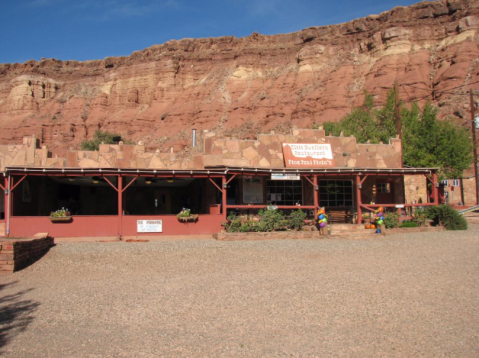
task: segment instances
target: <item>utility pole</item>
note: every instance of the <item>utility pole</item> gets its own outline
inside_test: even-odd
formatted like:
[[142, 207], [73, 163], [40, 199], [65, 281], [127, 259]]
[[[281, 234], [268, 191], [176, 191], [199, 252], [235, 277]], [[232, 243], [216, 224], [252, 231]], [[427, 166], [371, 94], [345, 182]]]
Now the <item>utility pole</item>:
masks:
[[471, 88], [470, 93], [470, 107], [471, 123], [472, 135], [473, 145], [474, 163], [473, 165], [474, 169], [474, 173], [476, 184], [476, 205], [479, 205], [479, 189], [478, 170], [477, 165], [478, 167], [477, 148], [476, 139], [475, 116], [475, 112], [473, 96], [473, 91]]

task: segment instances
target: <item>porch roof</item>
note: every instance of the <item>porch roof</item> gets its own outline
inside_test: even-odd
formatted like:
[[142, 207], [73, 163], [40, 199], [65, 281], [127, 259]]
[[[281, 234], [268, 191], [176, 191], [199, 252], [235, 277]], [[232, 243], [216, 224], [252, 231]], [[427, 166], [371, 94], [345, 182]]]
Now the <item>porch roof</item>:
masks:
[[323, 168], [264, 168], [244, 167], [222, 166], [209, 166], [202, 169], [146, 169], [124, 168], [55, 168], [33, 167], [10, 166], [5, 168], [5, 171], [0, 173], [12, 172], [19, 173], [42, 174], [40, 173], [61, 175], [64, 174], [79, 175], [94, 174], [111, 174], [150, 175], [220, 175], [230, 173], [246, 173], [250, 174], [259, 173], [265, 174], [270, 173], [287, 173], [310, 174], [380, 174], [384, 175], [389, 174], [431, 174], [436, 172], [440, 169], [436, 167], [424, 168], [352, 168], [345, 167]]
[[217, 170], [224, 172], [245, 173], [287, 173], [310, 174], [431, 174], [436, 172], [440, 169], [436, 167], [426, 168], [351, 168], [345, 167], [323, 168], [254, 168], [223, 166], [210, 166], [206, 169]]
[[140, 175], [198, 175], [214, 175], [225, 174], [225, 171], [220, 169], [203, 169], [199, 170], [187, 169], [147, 169], [125, 168], [56, 168], [34, 167], [9, 166], [5, 168], [5, 172], [21, 173], [26, 174], [40, 174], [44, 173], [47, 174], [64, 175], [68, 174], [72, 175], [77, 174], [77, 175], [96, 174], [107, 174], [111, 175], [116, 174], [133, 175], [131, 176]]

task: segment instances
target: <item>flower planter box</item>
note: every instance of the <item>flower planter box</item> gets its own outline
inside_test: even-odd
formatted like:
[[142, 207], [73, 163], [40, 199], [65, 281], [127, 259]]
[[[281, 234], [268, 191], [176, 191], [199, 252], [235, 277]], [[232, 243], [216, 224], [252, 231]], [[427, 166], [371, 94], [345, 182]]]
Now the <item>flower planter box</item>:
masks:
[[179, 216], [177, 217], [180, 222], [185, 222], [183, 223], [190, 222], [196, 222], [198, 219], [198, 214], [192, 214], [188, 216]]
[[73, 219], [72, 218], [71, 216], [62, 216], [60, 217], [50, 217], [51, 222], [69, 222]]

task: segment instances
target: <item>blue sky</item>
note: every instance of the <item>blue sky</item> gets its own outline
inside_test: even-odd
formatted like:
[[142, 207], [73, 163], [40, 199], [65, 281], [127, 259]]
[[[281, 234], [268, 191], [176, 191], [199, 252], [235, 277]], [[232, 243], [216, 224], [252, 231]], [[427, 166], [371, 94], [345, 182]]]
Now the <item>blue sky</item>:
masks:
[[344, 22], [371, 14], [377, 14], [397, 6], [405, 6], [418, 2], [411, 0], [342, 0], [336, 1], [308, 0], [94, 0], [0, 0], [0, 63], [24, 62], [31, 59], [52, 58], [63, 60], [75, 60], [102, 59], [109, 56], [124, 56], [156, 44], [161, 44], [172, 39], [228, 36], [244, 37], [256, 32], [267, 35], [292, 32], [311, 26], [320, 26]]

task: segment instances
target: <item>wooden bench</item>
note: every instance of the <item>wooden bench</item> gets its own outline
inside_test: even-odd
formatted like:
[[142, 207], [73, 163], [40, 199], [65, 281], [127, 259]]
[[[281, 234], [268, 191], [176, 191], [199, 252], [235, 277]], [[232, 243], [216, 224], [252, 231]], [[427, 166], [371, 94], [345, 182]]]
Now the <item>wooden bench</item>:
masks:
[[351, 224], [355, 222], [356, 218], [356, 213], [352, 211], [353, 210], [347, 208], [343, 209], [338, 209], [334, 208], [336, 209], [331, 209], [327, 211], [328, 217], [328, 223], [342, 223], [342, 224], [346, 223]]

